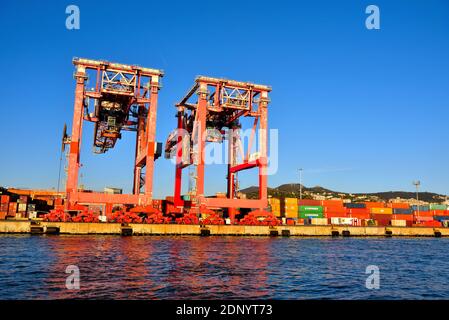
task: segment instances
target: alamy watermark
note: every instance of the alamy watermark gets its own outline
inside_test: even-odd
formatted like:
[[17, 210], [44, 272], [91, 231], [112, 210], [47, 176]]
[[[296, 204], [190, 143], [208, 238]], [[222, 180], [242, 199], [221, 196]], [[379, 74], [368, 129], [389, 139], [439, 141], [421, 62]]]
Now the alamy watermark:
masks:
[[80, 10], [78, 6], [73, 4], [67, 6], [65, 12], [65, 13], [69, 15], [67, 16], [65, 21], [65, 25], [68, 30], [79, 30], [80, 28]]
[[79, 290], [80, 288], [80, 271], [77, 265], [70, 265], [66, 267], [65, 273], [70, 275], [66, 278], [66, 288], [69, 290]]
[[365, 13], [370, 15], [366, 18], [365, 23], [365, 25], [368, 30], [379, 30], [380, 28], [380, 10], [378, 6], [374, 5], [370, 5], [366, 7]]
[[370, 265], [366, 267], [365, 274], [369, 274], [369, 275], [366, 279], [365, 283], [365, 287], [370, 290], [376, 289], [380, 289], [380, 270], [378, 266], [374, 265]]

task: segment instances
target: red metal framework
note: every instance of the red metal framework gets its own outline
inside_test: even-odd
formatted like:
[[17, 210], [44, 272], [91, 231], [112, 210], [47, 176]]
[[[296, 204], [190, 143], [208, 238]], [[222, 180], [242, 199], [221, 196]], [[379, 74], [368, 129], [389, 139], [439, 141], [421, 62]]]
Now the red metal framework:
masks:
[[[176, 206], [193, 206], [197, 213], [214, 208], [226, 208], [229, 216], [234, 221], [235, 208], [251, 208], [261, 212], [267, 207], [267, 117], [268, 93], [272, 90], [269, 86], [201, 76], [196, 78], [194, 85], [177, 105], [178, 128], [168, 138], [165, 149], [166, 158], [176, 157], [176, 170], [174, 200]], [[225, 198], [213, 197], [206, 197], [204, 188], [205, 152], [206, 143], [222, 142], [228, 139], [228, 158], [227, 193]], [[249, 199], [239, 198], [236, 191], [236, 174], [241, 171], [258, 167], [259, 175], [259, 199]], [[194, 187], [189, 192], [190, 199], [188, 204], [181, 196], [182, 170], [189, 166], [194, 166], [195, 170], [194, 179]], [[241, 117], [249, 117], [254, 119], [249, 144], [246, 148], [242, 147], [239, 133], [242, 128]], [[253, 140], [257, 131], [259, 135], [259, 146], [257, 151], [251, 154]], [[240, 150], [240, 161], [237, 156]]]
[[[159, 155], [157, 151], [159, 145], [155, 140], [158, 91], [160, 87], [160, 78], [164, 75], [161, 70], [152, 69], [103, 61], [76, 58], [72, 61], [76, 67], [75, 78], [76, 84], [72, 133], [71, 137], [66, 138], [65, 143], [70, 145], [70, 150], [68, 162], [68, 173], [66, 186], [67, 206], [69, 210], [79, 204], [106, 204], [106, 213], [110, 213], [113, 204], [150, 205], [152, 200], [152, 190], [154, 161]], [[82, 137], [83, 120], [95, 123], [93, 148], [95, 153], [103, 153], [114, 147], [122, 131], [133, 131], [137, 132], [134, 170], [133, 194], [110, 194], [85, 192], [78, 190], [78, 180], [80, 164], [80, 148]], [[86, 82], [88, 78], [88, 73], [93, 74], [95, 87], [90, 90], [86, 90]]]

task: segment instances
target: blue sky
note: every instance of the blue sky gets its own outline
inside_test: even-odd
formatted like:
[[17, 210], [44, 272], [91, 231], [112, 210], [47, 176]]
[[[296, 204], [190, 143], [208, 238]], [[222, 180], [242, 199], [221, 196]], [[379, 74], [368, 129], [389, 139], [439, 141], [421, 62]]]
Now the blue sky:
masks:
[[[160, 96], [156, 138], [163, 143], [176, 124], [174, 105], [189, 89], [196, 74], [267, 84], [273, 87], [269, 109], [269, 127], [279, 129], [279, 171], [268, 179], [271, 186], [298, 181], [297, 168], [304, 167], [303, 180], [307, 186], [317, 185], [348, 192], [368, 192], [398, 190], [413, 190], [412, 180], [421, 179], [423, 190], [449, 194], [448, 144], [449, 88], [449, 1], [391, 1], [299, 1], [295, 2], [225, 1], [176, 2], [170, 1], [143, 1], [124, 6], [122, 1], [76, 1], [70, 2], [2, 1], [0, 5], [0, 63], [2, 74], [0, 113], [0, 185], [36, 188], [56, 188], [62, 125], [72, 119], [74, 87], [72, 57], [83, 57], [163, 69], [166, 74]], [[115, 149], [102, 156], [91, 154], [92, 124], [86, 124], [84, 134], [81, 182], [88, 188], [101, 189], [105, 186], [121, 186], [129, 191], [132, 181], [133, 134], [127, 132]], [[155, 196], [160, 197], [173, 193], [174, 167], [168, 160], [158, 159], [155, 173]], [[225, 190], [224, 171], [210, 168], [206, 171], [208, 193]], [[65, 9], [68, 4], [78, 4], [81, 14], [81, 30], [67, 30]], [[381, 30], [365, 29], [365, 9], [371, 3], [380, 7]], [[255, 184], [255, 174], [242, 177], [241, 187]]]

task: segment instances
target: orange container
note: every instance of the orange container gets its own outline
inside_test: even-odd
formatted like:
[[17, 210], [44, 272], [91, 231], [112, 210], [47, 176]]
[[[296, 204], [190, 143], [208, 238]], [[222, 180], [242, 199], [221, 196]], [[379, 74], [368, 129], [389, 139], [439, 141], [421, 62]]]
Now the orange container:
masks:
[[366, 206], [366, 208], [383, 208], [385, 207], [385, 203], [381, 202], [365, 202]]
[[388, 203], [388, 207], [398, 209], [409, 209], [410, 207], [411, 206], [407, 203]]
[[393, 209], [392, 208], [378, 207], [371, 207], [370, 210], [371, 213], [374, 214], [391, 214], [393, 213]]

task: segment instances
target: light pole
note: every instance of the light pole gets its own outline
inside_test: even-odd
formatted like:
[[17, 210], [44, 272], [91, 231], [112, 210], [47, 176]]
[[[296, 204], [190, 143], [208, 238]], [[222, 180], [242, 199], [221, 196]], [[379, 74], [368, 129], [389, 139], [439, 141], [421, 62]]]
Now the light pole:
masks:
[[300, 168], [299, 171], [299, 179], [300, 187], [299, 185], [300, 189], [300, 200], [302, 200], [302, 170], [304, 169]]
[[414, 181], [413, 180], [413, 185], [415, 185], [416, 189], [417, 208], [417, 215], [419, 218], [420, 213], [419, 198], [419, 191], [420, 181], [418, 180]]

